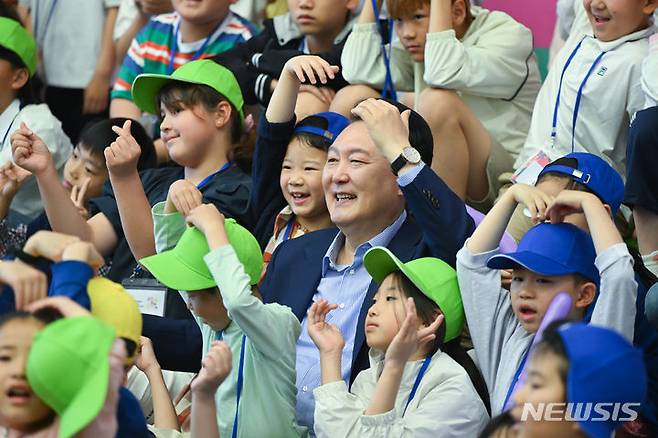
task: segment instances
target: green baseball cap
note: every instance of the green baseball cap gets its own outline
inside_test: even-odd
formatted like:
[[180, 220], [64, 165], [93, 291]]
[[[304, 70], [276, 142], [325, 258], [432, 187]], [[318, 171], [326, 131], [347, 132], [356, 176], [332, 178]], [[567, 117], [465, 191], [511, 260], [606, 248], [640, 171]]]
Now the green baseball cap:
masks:
[[36, 42], [30, 33], [17, 21], [4, 17], [0, 17], [0, 45], [16, 53], [28, 69], [31, 77], [37, 71], [37, 55]]
[[450, 266], [440, 259], [428, 257], [416, 259], [403, 264], [391, 251], [384, 247], [373, 247], [364, 254], [363, 262], [367, 271], [377, 283], [381, 283], [387, 275], [398, 270], [403, 273], [421, 292], [438, 305], [444, 316], [445, 335], [443, 342], [447, 342], [459, 336], [462, 331], [465, 318], [460, 290], [459, 289], [456, 271]]
[[241, 123], [245, 122], [243, 109], [244, 101], [240, 87], [233, 73], [223, 66], [209, 59], [190, 61], [177, 69], [170, 76], [159, 74], [141, 74], [136, 77], [132, 85], [132, 94], [134, 103], [143, 111], [155, 114], [160, 114], [159, 104], [156, 100], [159, 91], [166, 85], [172, 82], [177, 82], [209, 86], [225, 97], [238, 111]]
[[[204, 234], [194, 227], [190, 227], [183, 234], [175, 247], [168, 251], [141, 259], [140, 263], [148, 270], [162, 283], [170, 288], [189, 292], [216, 287], [216, 283], [205, 262], [204, 258], [210, 251]], [[250, 280], [250, 284], [254, 285], [259, 282], [263, 267], [263, 258], [258, 242], [252, 234], [233, 219], [227, 218], [225, 222], [225, 228], [230, 243]]]
[[114, 329], [91, 316], [81, 316], [61, 319], [50, 324], [35, 336], [29, 355], [27, 365], [27, 379], [35, 393], [40, 398], [56, 412], [60, 419], [59, 438], [68, 438], [74, 436], [95, 419], [104, 405], [109, 384], [109, 354], [115, 338]]

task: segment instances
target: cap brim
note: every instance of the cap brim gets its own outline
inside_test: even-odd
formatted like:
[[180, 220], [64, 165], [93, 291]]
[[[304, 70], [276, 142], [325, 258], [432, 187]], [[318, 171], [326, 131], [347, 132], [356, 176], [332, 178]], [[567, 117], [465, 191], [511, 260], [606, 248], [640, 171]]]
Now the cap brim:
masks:
[[548, 258], [529, 251], [522, 251], [508, 254], [501, 254], [491, 257], [487, 263], [487, 267], [494, 269], [510, 269], [522, 267], [536, 273], [544, 275], [562, 275], [574, 273], [573, 269], [558, 263]]
[[162, 253], [144, 258], [140, 260], [140, 264], [146, 268], [155, 278], [169, 288], [177, 290], [192, 291], [212, 288], [217, 286], [214, 280], [191, 269], [187, 266], [177, 257], [173, 251], [168, 251]]
[[59, 438], [69, 438], [74, 436], [91, 423], [99, 414], [106, 400], [109, 383], [109, 353], [114, 342], [115, 337], [113, 331], [107, 331], [109, 335], [100, 340], [96, 341], [99, 345], [99, 350], [108, 353], [86, 380], [74, 399], [62, 413], [60, 413]]
[[365, 255], [363, 261], [364, 266], [373, 279], [377, 283], [381, 283], [388, 274], [397, 271], [401, 271], [406, 274], [404, 265], [389, 249], [382, 247], [377, 247], [369, 250]]
[[167, 75], [157, 74], [140, 74], [134, 81], [131, 88], [134, 103], [142, 110], [149, 113], [156, 114], [160, 114], [156, 97], [160, 90], [167, 84], [171, 82], [180, 82], [185, 83], [198, 84], [198, 82], [178, 79], [174, 79]]

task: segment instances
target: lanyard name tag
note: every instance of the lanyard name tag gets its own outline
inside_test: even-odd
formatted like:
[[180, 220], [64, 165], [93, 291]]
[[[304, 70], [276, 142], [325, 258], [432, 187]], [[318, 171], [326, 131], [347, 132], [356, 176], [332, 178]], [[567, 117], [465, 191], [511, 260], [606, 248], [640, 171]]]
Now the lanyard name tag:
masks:
[[540, 151], [525, 162], [514, 174], [511, 179], [512, 182], [530, 185], [534, 185], [540, 173], [546, 165], [547, 165], [552, 161], [549, 155], [542, 148]]
[[142, 314], [146, 314], [163, 317], [165, 313], [165, 309], [167, 288], [155, 279], [147, 278], [130, 278], [122, 281], [122, 285], [126, 291], [135, 299]]

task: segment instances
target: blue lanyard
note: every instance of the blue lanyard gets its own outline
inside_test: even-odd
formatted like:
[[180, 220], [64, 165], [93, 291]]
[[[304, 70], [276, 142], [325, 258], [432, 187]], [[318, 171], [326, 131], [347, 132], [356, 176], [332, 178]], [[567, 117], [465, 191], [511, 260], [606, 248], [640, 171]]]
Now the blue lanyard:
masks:
[[3, 137], [2, 142], [0, 142], [0, 150], [4, 144], [9, 133], [11, 129], [11, 128], [15, 121], [17, 117], [20, 113], [20, 109], [13, 117], [7, 128], [7, 129]]
[[293, 226], [294, 219], [291, 219], [286, 226], [284, 233], [283, 240], [284, 241], [286, 241], [290, 239], [291, 237]]
[[[561, 95], [563, 80], [566, 72], [586, 37], [584, 37], [574, 49], [568, 58], [563, 69], [560, 77], [559, 86], [554, 109], [551, 133], [551, 144], [555, 144], [557, 133], [557, 120]], [[574, 107], [572, 122], [572, 128], [571, 151], [575, 152], [575, 132], [582, 95], [584, 87], [592, 73], [594, 69], [598, 64], [606, 52], [602, 51], [594, 61], [590, 67], [578, 90]]]
[[[180, 22], [175, 27], [172, 45], [170, 58], [168, 66], [168, 75], [172, 74], [174, 70], [174, 63], [177, 51], [177, 44], [179, 32]], [[222, 23], [221, 20], [217, 25], [212, 31], [204, 40], [201, 46], [194, 54], [190, 60], [191, 61], [199, 58], [199, 56], [203, 53], [207, 46], [210, 41], [210, 39], [214, 34]]]
[[503, 406], [504, 410], [507, 406], [517, 382], [518, 381], [523, 370], [529, 354], [530, 349], [527, 350], [514, 376], [506, 395]]
[[[53, 0], [52, 4], [46, 19], [43, 35], [45, 36], [47, 29], [54, 14], [54, 12], [58, 2], [58, 0]], [[36, 12], [34, 15], [34, 37], [35, 41], [39, 41], [37, 39], [37, 33], [39, 32], [38, 21], [38, 15]]]
[[239, 406], [241, 395], [243, 383], [244, 354], [245, 348], [246, 339], [246, 335], [243, 335], [242, 340], [240, 352], [240, 359], [238, 371], [237, 390], [236, 405], [236, 409], [233, 428], [232, 433], [232, 438], [236, 438], [238, 430], [238, 418]]
[[379, 12], [376, 0], [372, 0], [372, 4], [376, 22], [377, 22], [380, 33], [382, 37], [382, 53], [384, 61], [384, 65], [386, 70], [384, 85], [382, 92], [382, 97], [387, 97], [393, 100], [397, 100], [397, 96], [392, 78], [390, 62], [392, 47], [393, 19], [389, 18], [388, 21], [388, 41], [385, 41], [383, 36], [384, 34], [382, 25], [379, 19]]
[[201, 190], [202, 189], [216, 176], [220, 174], [228, 169], [233, 165], [233, 161], [228, 161], [230, 162], [225, 163], [219, 170], [207, 176], [197, 185], [197, 189]]
[[403, 412], [403, 416], [404, 416], [409, 405], [415, 396], [416, 392], [425, 373], [431, 361], [431, 357], [429, 354], [425, 359], [420, 369], [411, 391], [410, 393]]

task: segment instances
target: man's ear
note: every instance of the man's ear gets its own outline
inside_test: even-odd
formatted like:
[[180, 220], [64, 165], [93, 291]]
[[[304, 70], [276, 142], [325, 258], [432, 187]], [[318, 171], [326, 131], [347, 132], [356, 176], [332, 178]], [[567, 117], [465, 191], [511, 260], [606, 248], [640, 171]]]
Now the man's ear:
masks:
[[30, 77], [29, 72], [27, 68], [19, 68], [14, 70], [12, 77], [11, 86], [13, 90], [17, 91], [24, 87], [28, 81]]
[[228, 101], [222, 100], [217, 106], [214, 113], [215, 122], [215, 126], [219, 129], [224, 127], [230, 123], [231, 117], [233, 113], [233, 108]]
[[609, 204], [604, 203], [603, 205], [609, 216], [612, 216], [612, 213], [611, 208]]
[[583, 309], [590, 305], [594, 301], [596, 294], [597, 290], [597, 286], [592, 282], [588, 282], [581, 284], [578, 288], [574, 305], [578, 309]]

